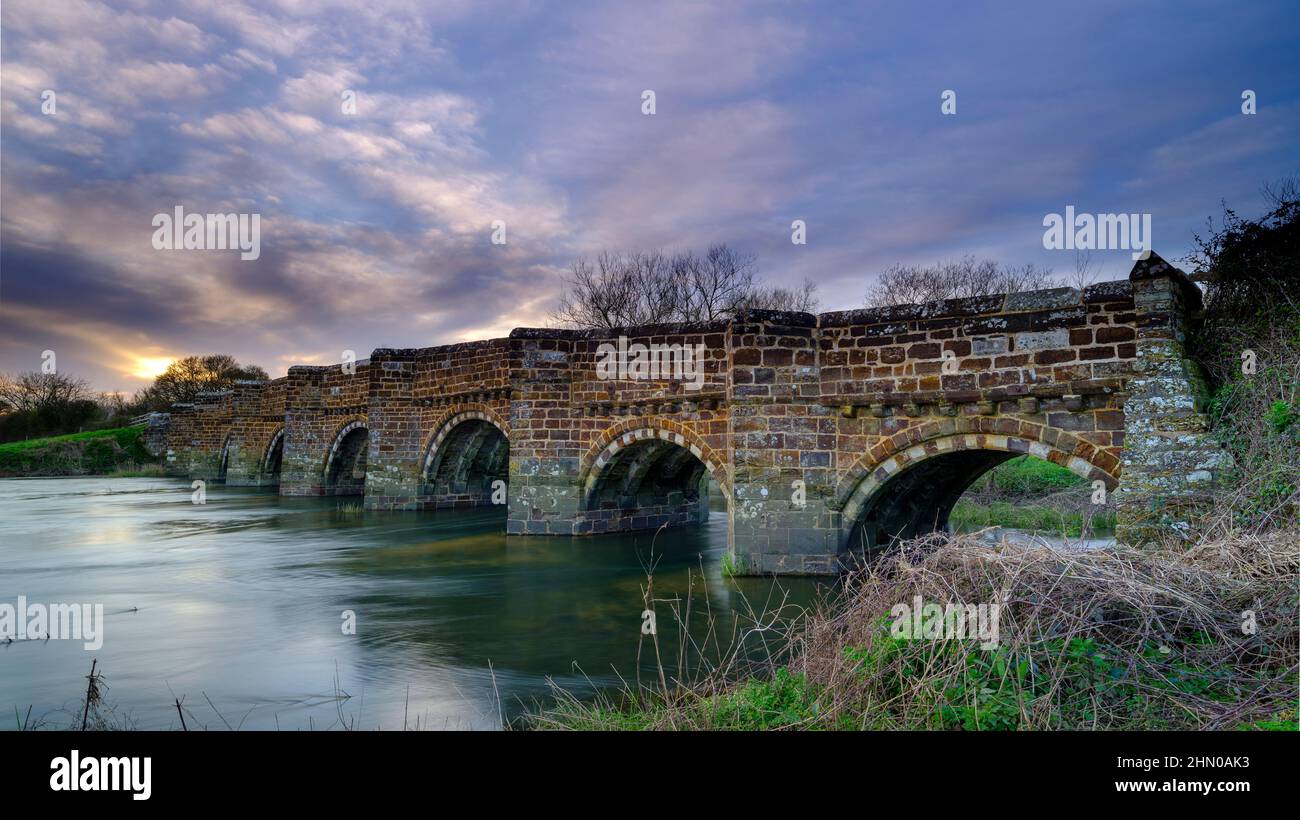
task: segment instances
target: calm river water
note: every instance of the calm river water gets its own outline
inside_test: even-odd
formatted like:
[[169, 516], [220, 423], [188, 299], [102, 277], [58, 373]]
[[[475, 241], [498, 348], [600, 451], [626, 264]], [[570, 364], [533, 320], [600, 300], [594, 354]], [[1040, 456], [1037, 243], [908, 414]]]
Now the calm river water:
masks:
[[[103, 604], [104, 645], [88, 652], [79, 641], [29, 640], [0, 645], [0, 727], [16, 729], [15, 711], [51, 729], [80, 723], [78, 708], [93, 658], [102, 672], [115, 717], [143, 729], [180, 728], [174, 699], [182, 699], [190, 728], [327, 729], [346, 724], [361, 728], [493, 728], [550, 695], [547, 678], [581, 696], [634, 677], [651, 535], [586, 538], [505, 538], [502, 509], [430, 513], [360, 513], [359, 498], [289, 499], [273, 493], [208, 484], [207, 504], [193, 505], [188, 482], [170, 479], [0, 479], [0, 602]], [[726, 538], [726, 518], [715, 513], [708, 527], [662, 532], [655, 543], [655, 598], [685, 597], [691, 586], [695, 633], [706, 605], [700, 574], [725, 644], [733, 627], [752, 623], [741, 613], [785, 598], [795, 605], [811, 604], [819, 589], [812, 580], [725, 580], [719, 571]], [[675, 624], [667, 605], [656, 606], [666, 659], [675, 666]], [[356, 614], [356, 635], [343, 634], [343, 611]]]

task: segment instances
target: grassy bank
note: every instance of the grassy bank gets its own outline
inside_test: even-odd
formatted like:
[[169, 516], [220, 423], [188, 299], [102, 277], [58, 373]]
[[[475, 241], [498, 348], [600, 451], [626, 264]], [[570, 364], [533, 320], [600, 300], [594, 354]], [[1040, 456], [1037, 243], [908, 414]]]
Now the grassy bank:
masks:
[[55, 476], [115, 474], [121, 476], [134, 474], [155, 475], [161, 472], [156, 466], [156, 459], [147, 452], [142, 441], [143, 427], [124, 427], [0, 444], [0, 476]]
[[972, 489], [975, 493], [988, 494], [996, 492], [1032, 497], [1044, 496], [1076, 488], [1088, 486], [1087, 480], [1066, 468], [1033, 456], [1018, 456], [999, 465], [980, 478]]
[[1115, 528], [1114, 508], [1091, 504], [1091, 487], [1087, 481], [1064, 467], [1030, 456], [1020, 456], [997, 466], [973, 485], [956, 505], [950, 517], [950, 524], [955, 532], [970, 532], [991, 527], [1015, 529], [1076, 538], [1086, 535], [1109, 535]]
[[[712, 671], [690, 681], [661, 678], [661, 683], [585, 701], [558, 692], [558, 705], [530, 717], [530, 727], [568, 729], [863, 729], [1296, 729], [1297, 655], [1295, 582], [1300, 568], [1300, 533], [1277, 534], [1204, 544], [1190, 550], [1136, 551], [1123, 547], [1071, 555], [1044, 548], [983, 544], [968, 538], [940, 536], [906, 546], [847, 579], [842, 593], [794, 625], [790, 642], [765, 663], [741, 664], [738, 653], [706, 666]], [[1000, 602], [996, 647], [983, 648], [977, 639], [933, 639], [895, 632], [895, 606], [918, 595], [926, 602]]]
[[[1080, 553], [942, 534], [895, 546], [867, 567], [847, 576], [819, 607], [786, 621], [761, 612], [731, 648], [695, 662], [698, 673], [673, 677], [670, 671], [646, 678], [656, 681], [585, 700], [558, 689], [553, 703], [526, 718], [528, 728], [583, 730], [891, 730], [1300, 729], [1296, 695], [1300, 688], [1300, 597], [1300, 523], [1275, 499], [1267, 516], [1241, 514], [1258, 508], [1252, 471], [1222, 487], [1216, 504], [1204, 511], [1197, 536], [1139, 550], [1122, 544]], [[1113, 526], [1113, 515], [1091, 504], [1090, 487], [1071, 473], [1033, 458], [1011, 460], [969, 489], [951, 518], [956, 527], [1001, 526], [1078, 535], [1085, 526], [1096, 532]], [[918, 597], [926, 604], [998, 604], [996, 641], [901, 631], [899, 605]], [[674, 622], [675, 612], [658, 614], [661, 631]], [[769, 647], [773, 633], [791, 636]]]
[[983, 502], [963, 499], [955, 506], [949, 522], [956, 532], [971, 532], [991, 527], [1023, 530], [1049, 535], [1079, 538], [1086, 532], [1092, 535], [1108, 535], [1114, 531], [1116, 519], [1115, 512], [1104, 510], [1094, 515], [1085, 510], [1062, 509], [1053, 505], [1017, 503], [1013, 501], [997, 501]]

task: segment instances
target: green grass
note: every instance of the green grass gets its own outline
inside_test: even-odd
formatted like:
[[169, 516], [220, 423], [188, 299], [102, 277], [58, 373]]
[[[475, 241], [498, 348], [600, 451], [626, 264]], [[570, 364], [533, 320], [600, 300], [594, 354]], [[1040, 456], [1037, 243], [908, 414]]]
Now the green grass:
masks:
[[120, 468], [151, 464], [156, 461], [145, 449], [141, 439], [143, 427], [124, 427], [0, 444], [0, 475], [65, 475], [108, 474]]
[[[771, 677], [752, 677], [719, 694], [677, 698], [670, 708], [657, 692], [618, 706], [605, 699], [598, 706], [571, 701], [532, 718], [534, 727], [592, 731], [638, 731], [669, 728], [743, 731], [892, 729], [986, 731], [1094, 728], [1099, 717], [1108, 715], [1124, 728], [1167, 729], [1180, 727], [1178, 713], [1168, 711], [1166, 702], [1187, 696], [1231, 705], [1248, 697], [1231, 669], [1195, 659], [1196, 644], [1213, 644], [1208, 638], [1189, 642], [1187, 656], [1151, 641], [1142, 646], [1139, 664], [1127, 652], [1086, 637], [1047, 638], [1031, 646], [984, 651], [971, 641], [928, 641], [882, 635], [869, 646], [845, 646], [843, 652], [860, 684], [875, 684], [876, 695], [835, 693], [782, 665]], [[1283, 710], [1270, 718], [1236, 725], [1240, 730], [1295, 731], [1298, 727], [1295, 710]], [[959, 675], [931, 674], [955, 665], [964, 671]], [[895, 714], [900, 704], [918, 708]]]
[[1269, 719], [1240, 724], [1235, 728], [1239, 730], [1254, 731], [1300, 731], [1300, 711], [1293, 709], [1281, 711]]
[[736, 559], [729, 553], [724, 553], [721, 562], [721, 571], [725, 577], [734, 577], [743, 574], [743, 568], [741, 562]]
[[83, 441], [106, 437], [112, 437], [125, 447], [128, 443], [136, 439], [144, 428], [140, 426], [89, 431], [0, 444], [0, 455], [45, 447], [55, 443]]
[[[1022, 505], [1004, 501], [997, 501], [985, 503], [963, 499], [955, 506], [949, 520], [955, 532], [969, 532], [991, 527], [1044, 532], [1079, 538], [1083, 533], [1084, 515], [1076, 511], [1065, 511], [1030, 504]], [[1092, 533], [1113, 532], [1116, 521], [1115, 512], [1111, 509], [1102, 509], [1091, 516], [1089, 529]]]
[[[1180, 651], [1149, 641], [1141, 648], [1139, 664], [1129, 652], [1088, 637], [1052, 638], [1013, 650], [1005, 646], [986, 652], [958, 642], [932, 642], [890, 637], [866, 648], [846, 647], [845, 652], [863, 678], [893, 681], [890, 693], [900, 698], [915, 697], [933, 707], [927, 729], [979, 731], [1026, 729], [1024, 714], [1039, 702], [1050, 705], [1050, 723], [1056, 728], [1084, 728], [1093, 724], [1102, 709], [1125, 717], [1135, 728], [1159, 729], [1170, 716], [1155, 705], [1163, 697], [1194, 697], [1232, 704], [1245, 697], [1231, 669], [1197, 660], [1196, 648], [1213, 643], [1203, 634]], [[964, 666], [963, 676], [926, 679], [926, 673], [947, 661]]]
[[[664, 728], [674, 715], [683, 721], [681, 728], [707, 728], [711, 730], [764, 731], [798, 728], [827, 728], [818, 721], [824, 717], [823, 696], [803, 675], [781, 666], [772, 677], [752, 678], [726, 692], [708, 697], [692, 698], [671, 708], [667, 707], [658, 693], [648, 693], [643, 697], [618, 704], [606, 699], [591, 704], [568, 700], [546, 710], [544, 724], [524, 720], [524, 727], [555, 728], [582, 731], [642, 731]], [[845, 715], [839, 722], [838, 728], [856, 729], [851, 716]]]
[[975, 488], [980, 489], [988, 488], [991, 475], [993, 489], [1008, 493], [1023, 494], [1045, 494], [1088, 485], [1087, 480], [1064, 467], [1033, 456], [1020, 456], [1009, 460], [991, 470], [988, 476], [976, 481]]
[[771, 679], [752, 679], [730, 693], [710, 699], [702, 705], [710, 712], [710, 728], [740, 731], [758, 731], [795, 728], [816, 722], [822, 710], [819, 694], [803, 674], [794, 673], [782, 666]]
[[[950, 517], [950, 523], [957, 532], [968, 532], [990, 527], [1044, 532], [1072, 537], [1081, 537], [1086, 519], [1074, 497], [1080, 491], [1087, 493], [1088, 481], [1068, 469], [1036, 457], [1020, 456], [1003, 463], [976, 481], [957, 504]], [[1091, 508], [1090, 532], [1111, 532], [1115, 525], [1114, 508]]]

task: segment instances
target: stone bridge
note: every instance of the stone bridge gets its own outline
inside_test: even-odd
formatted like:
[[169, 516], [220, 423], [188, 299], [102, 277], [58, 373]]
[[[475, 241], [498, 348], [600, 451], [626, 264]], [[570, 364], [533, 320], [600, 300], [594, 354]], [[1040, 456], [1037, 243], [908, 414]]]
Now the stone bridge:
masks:
[[[828, 574], [886, 542], [943, 528], [957, 499], [980, 474], [1016, 454], [1034, 454], [1106, 487], [1126, 537], [1137, 541], [1180, 520], [1213, 481], [1221, 452], [1207, 441], [1199, 400], [1203, 386], [1183, 351], [1183, 328], [1200, 307], [1200, 292], [1185, 275], [1154, 255], [1136, 264], [1127, 282], [821, 314], [758, 311], [726, 321], [606, 330], [516, 329], [508, 338], [419, 349], [376, 349], [369, 359], [348, 365], [292, 367], [284, 379], [248, 383], [172, 408], [166, 460], [177, 473], [237, 485], [278, 486], [281, 495], [357, 495], [367, 510], [422, 510], [504, 503], [506, 533], [519, 536], [573, 536], [694, 524], [707, 516], [711, 483], [725, 500], [731, 556], [741, 573]], [[603, 366], [621, 336], [628, 347], [699, 351], [699, 373], [613, 371]]]

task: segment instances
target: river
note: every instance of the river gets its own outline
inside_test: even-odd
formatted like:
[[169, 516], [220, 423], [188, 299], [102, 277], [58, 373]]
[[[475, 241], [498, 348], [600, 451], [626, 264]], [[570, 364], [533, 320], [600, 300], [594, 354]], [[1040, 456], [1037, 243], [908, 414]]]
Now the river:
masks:
[[[721, 570], [727, 523], [717, 512], [706, 526], [648, 534], [580, 538], [505, 538], [503, 509], [416, 513], [361, 513], [358, 498], [282, 498], [271, 491], [208, 485], [205, 504], [192, 504], [190, 483], [175, 478], [94, 478], [0, 479], [0, 602], [103, 604], [103, 647], [89, 652], [79, 640], [18, 640], [0, 648], [0, 726], [79, 727], [80, 705], [93, 658], [107, 685], [103, 698], [113, 725], [179, 730], [178, 698], [189, 729], [386, 729], [497, 728], [551, 696], [549, 680], [582, 698], [636, 678], [647, 564], [654, 560], [654, 597], [692, 599], [692, 634], [704, 641], [707, 605], [722, 644], [752, 623], [748, 611], [811, 604], [826, 583], [805, 579], [724, 579]], [[655, 606], [664, 665], [675, 671], [677, 626], [667, 603]], [[641, 661], [647, 681], [653, 649], [647, 637]], [[344, 612], [355, 614], [355, 634], [345, 634]]]

